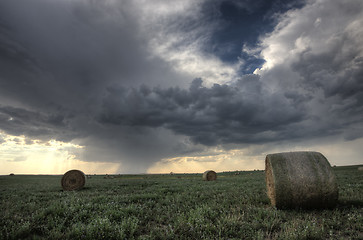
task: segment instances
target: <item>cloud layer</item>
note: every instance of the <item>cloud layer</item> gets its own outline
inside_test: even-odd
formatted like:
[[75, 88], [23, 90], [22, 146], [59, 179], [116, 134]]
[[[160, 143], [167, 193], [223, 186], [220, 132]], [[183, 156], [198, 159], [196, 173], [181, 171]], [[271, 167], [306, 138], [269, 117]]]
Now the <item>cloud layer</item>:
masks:
[[[342, 137], [349, 141], [363, 137], [362, 117], [363, 113], [363, 28], [363, 4], [360, 0], [338, 1], [307, 1], [305, 6], [275, 15], [270, 12], [264, 17], [274, 17], [275, 26], [270, 33], [261, 35], [255, 44], [241, 43], [240, 52], [251, 57], [238, 61], [223, 61], [224, 57], [216, 49], [222, 45], [212, 46], [217, 34], [229, 22], [222, 18], [221, 6], [226, 3], [243, 9], [243, 14], [252, 13], [259, 5], [239, 5], [233, 1], [221, 1], [213, 4], [206, 1], [177, 1], [172, 4], [166, 1], [148, 1], [95, 1], [87, 0], [63, 1], [26, 0], [0, 2], [0, 129], [8, 134], [46, 141], [52, 139], [79, 144], [86, 148], [74, 152], [75, 157], [85, 161], [121, 162], [121, 168], [129, 172], [142, 172], [161, 159], [192, 155], [207, 154], [209, 148], [218, 147], [225, 149], [243, 148], [253, 145], [310, 140], [325, 137]], [[256, 62], [247, 63], [248, 59], [255, 61], [260, 58], [266, 62], [252, 74], [243, 75], [240, 70], [244, 65], [255, 66]]]
[[262, 49], [261, 56], [266, 62], [261, 69], [255, 72], [261, 75], [263, 83], [274, 91], [283, 91], [286, 97], [300, 101], [304, 99], [311, 99], [304, 102], [309, 110], [309, 117], [312, 121], [308, 126], [318, 126], [317, 131], [342, 132], [348, 140], [362, 137], [362, 126], [361, 122], [363, 93], [362, 73], [363, 69], [363, 44], [360, 40], [363, 36], [363, 30], [360, 26], [363, 22], [363, 3], [359, 1], [349, 1], [343, 4], [338, 1], [322, 1], [312, 1], [301, 10], [291, 11], [280, 17], [279, 23], [270, 35], [262, 39], [261, 45]]
[[[232, 143], [260, 143], [279, 140], [292, 137], [288, 135], [291, 125], [304, 121], [305, 115], [304, 105], [293, 105], [293, 101], [279, 94], [269, 92], [263, 88], [258, 75], [246, 75], [234, 84], [224, 85], [215, 84], [209, 88], [202, 86], [202, 79], [195, 79], [191, 84], [189, 89], [171, 88], [165, 89], [155, 88], [151, 89], [145, 86], [135, 89], [109, 89], [109, 94], [105, 97], [99, 122], [103, 124], [107, 123], [121, 126], [140, 127], [161, 127], [172, 130], [174, 133], [190, 137], [194, 142], [209, 146]], [[308, 130], [305, 134], [309, 134]]]

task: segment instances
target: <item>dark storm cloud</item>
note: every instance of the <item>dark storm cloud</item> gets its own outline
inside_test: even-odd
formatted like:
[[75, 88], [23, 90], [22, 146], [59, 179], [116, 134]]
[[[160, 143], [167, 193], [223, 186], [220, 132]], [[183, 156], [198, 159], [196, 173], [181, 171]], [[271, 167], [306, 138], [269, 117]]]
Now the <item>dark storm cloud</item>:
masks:
[[291, 100], [279, 94], [271, 94], [263, 90], [258, 75], [247, 75], [233, 85], [224, 85], [214, 84], [211, 88], [203, 87], [201, 79], [195, 79], [188, 90], [177, 88], [162, 89], [158, 88], [151, 89], [145, 86], [136, 89], [110, 88], [103, 104], [103, 113], [100, 118], [100, 122], [128, 126], [164, 127], [178, 134], [190, 136], [194, 142], [206, 145], [214, 145], [230, 143], [265, 142], [290, 137], [281, 135], [291, 124], [300, 122], [305, 118], [304, 104], [293, 105]]
[[51, 108], [57, 107], [78, 108], [94, 104], [104, 88], [111, 82], [120, 82], [124, 85], [138, 85], [142, 82], [157, 84], [164, 83], [165, 79], [160, 79], [159, 72], [163, 72], [165, 77], [170, 79], [170, 85], [180, 77], [173, 73], [168, 64], [156, 58], [149, 60], [145, 42], [137, 24], [136, 16], [131, 15], [133, 7], [128, 1], [112, 4], [99, 1], [61, 1], [53, 2], [41, 0], [31, 1], [9, 1], [0, 3], [0, 24], [1, 36], [0, 40], [1, 84], [0, 92], [3, 98], [16, 98], [35, 105], [47, 105]]
[[[363, 22], [363, 17], [362, 13], [363, 5], [361, 1], [350, 1], [343, 4], [338, 1], [321, 1], [315, 1], [298, 11], [292, 11], [280, 18], [280, 22], [274, 32], [262, 39], [262, 56], [267, 62], [259, 73], [263, 82], [271, 88], [284, 92], [285, 96], [292, 99], [305, 102], [309, 119], [306, 123], [305, 129], [314, 128], [316, 136], [328, 133], [333, 135], [342, 134], [346, 139], [353, 140], [363, 136], [362, 116], [363, 116], [362, 102], [363, 98], [362, 71], [363, 47], [362, 42], [363, 32], [361, 26]], [[289, 95], [294, 92], [293, 96]]]
[[60, 140], [69, 141], [77, 135], [71, 133], [68, 120], [70, 116], [58, 115], [51, 113], [42, 113], [38, 111], [36, 112], [20, 108], [16, 108], [8, 106], [0, 106], [0, 128], [10, 134], [15, 135], [23, 135], [35, 138], [42, 139], [50, 139], [56, 137]]
[[[353, 124], [355, 118], [360, 116], [358, 106], [350, 106], [354, 108], [349, 110], [343, 107], [325, 112], [320, 112], [325, 115], [317, 115], [308, 109], [316, 102], [312, 95], [293, 91], [287, 91], [283, 94], [279, 93], [272, 93], [264, 89], [258, 75], [245, 75], [240, 81], [230, 85], [222, 85], [216, 84], [209, 88], [202, 86], [202, 79], [195, 79], [188, 90], [177, 88], [162, 89], [143, 86], [139, 88], [109, 88], [108, 93], [103, 102], [103, 112], [99, 118], [99, 123], [133, 127], [162, 127], [181, 135], [189, 136], [193, 142], [209, 146], [214, 146], [222, 144], [261, 143], [305, 139], [339, 134], [346, 130], [347, 125]], [[353, 113], [342, 117], [348, 111]]]
[[185, 75], [175, 73], [170, 64], [148, 53], [148, 32], [141, 32], [139, 18], [134, 9], [135, 5], [129, 1], [110, 2], [106, 1], [57, 1], [34, 0], [30, 1], [0, 1], [0, 129], [8, 134], [17, 135], [24, 135], [29, 138], [45, 141], [52, 139], [64, 141], [73, 141], [85, 147], [84, 154], [77, 150], [73, 154], [86, 161], [117, 162], [123, 161], [124, 171], [139, 168], [138, 173], [146, 170], [149, 165], [163, 157], [171, 155], [175, 152], [187, 152], [195, 148], [189, 144], [187, 140], [179, 138], [164, 130], [140, 128], [102, 126], [93, 119], [100, 113], [103, 96], [109, 85], [118, 84], [126, 87], [139, 85], [143, 83], [153, 85], [159, 84], [174, 85], [184, 79]]
[[347, 53], [343, 53], [344, 48], [347, 43], [343, 41], [348, 37], [343, 35], [340, 40], [334, 44], [322, 53], [315, 53], [311, 50], [307, 50], [300, 54], [298, 60], [292, 65], [293, 69], [303, 77], [305, 84], [313, 88], [322, 88], [326, 97], [328, 98], [338, 94], [342, 99], [350, 98], [354, 98], [358, 100], [355, 104], [361, 105], [363, 86], [362, 75], [363, 77], [363, 57], [361, 56], [361, 52], [352, 50]]

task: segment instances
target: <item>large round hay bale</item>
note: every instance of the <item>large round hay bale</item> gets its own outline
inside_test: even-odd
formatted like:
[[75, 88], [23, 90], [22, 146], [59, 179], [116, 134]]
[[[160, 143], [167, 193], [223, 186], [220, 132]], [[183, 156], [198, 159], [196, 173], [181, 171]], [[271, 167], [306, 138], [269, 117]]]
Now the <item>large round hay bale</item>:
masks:
[[319, 152], [284, 152], [286, 153], [267, 154], [265, 161], [265, 171], [266, 177], [267, 193], [272, 205], [279, 209], [296, 208], [329, 208], [336, 205], [338, 198], [338, 189], [336, 179], [328, 160]]
[[67, 171], [63, 176], [61, 182], [62, 188], [67, 191], [77, 190], [81, 189], [85, 185], [85, 181], [86, 181], [85, 175], [82, 171], [78, 170], [69, 170], [71, 171]]
[[213, 181], [217, 179], [217, 175], [215, 171], [211, 170], [207, 170], [209, 171], [205, 171], [203, 174], [203, 180], [209, 181]]

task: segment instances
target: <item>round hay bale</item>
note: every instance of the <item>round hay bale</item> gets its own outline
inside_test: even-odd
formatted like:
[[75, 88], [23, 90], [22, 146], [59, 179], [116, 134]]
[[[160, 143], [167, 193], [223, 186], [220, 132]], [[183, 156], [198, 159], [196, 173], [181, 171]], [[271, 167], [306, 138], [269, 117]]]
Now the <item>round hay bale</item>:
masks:
[[207, 170], [209, 171], [205, 171], [203, 174], [203, 180], [209, 181], [213, 181], [217, 179], [217, 175], [215, 171], [211, 170]]
[[320, 152], [286, 152], [285, 153], [267, 154], [265, 161], [265, 171], [266, 177], [267, 193], [272, 205], [279, 209], [298, 208], [330, 208], [336, 205], [338, 198], [338, 190], [336, 178], [328, 161]]
[[61, 183], [63, 190], [68, 191], [78, 190], [82, 188], [85, 184], [86, 178], [85, 179], [85, 175], [82, 171], [78, 170], [70, 170], [65, 173], [62, 178]]

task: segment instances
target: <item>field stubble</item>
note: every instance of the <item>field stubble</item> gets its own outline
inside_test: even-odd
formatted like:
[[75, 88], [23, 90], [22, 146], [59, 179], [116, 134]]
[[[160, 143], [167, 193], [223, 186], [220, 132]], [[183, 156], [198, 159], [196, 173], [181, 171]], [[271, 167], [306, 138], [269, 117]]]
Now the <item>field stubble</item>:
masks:
[[317, 210], [277, 210], [271, 207], [266, 193], [265, 176], [263, 171], [242, 172], [238, 175], [232, 173], [218, 173], [218, 181], [204, 182], [201, 174], [147, 175], [126, 175], [116, 176], [112, 179], [101, 176], [93, 176], [87, 180], [85, 187], [79, 191], [63, 191], [60, 185], [61, 176], [0, 176], [0, 202], [2, 211], [0, 217], [0, 239], [363, 239], [363, 174], [355, 167], [334, 167], [339, 186], [339, 205], [333, 209]]

